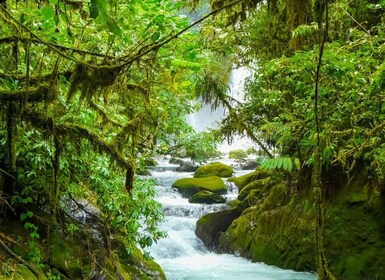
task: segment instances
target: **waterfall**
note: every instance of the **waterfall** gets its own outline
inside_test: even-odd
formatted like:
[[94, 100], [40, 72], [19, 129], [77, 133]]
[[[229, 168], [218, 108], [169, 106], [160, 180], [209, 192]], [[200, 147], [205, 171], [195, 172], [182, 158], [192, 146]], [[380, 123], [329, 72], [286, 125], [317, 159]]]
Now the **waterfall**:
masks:
[[[227, 111], [223, 106], [219, 106], [216, 110], [213, 111], [210, 104], [203, 104], [203, 106], [197, 111], [187, 116], [187, 120], [189, 124], [193, 127], [195, 131], [200, 132], [204, 131], [208, 129], [217, 127], [217, 123], [223, 119], [226, 115]], [[240, 102], [244, 101], [244, 82], [252, 73], [248, 68], [244, 67], [240, 67], [232, 70], [230, 74], [229, 89], [229, 95], [236, 100]], [[240, 149], [244, 149], [248, 147], [254, 147], [255, 144], [250, 140], [244, 137], [236, 136], [234, 139], [233, 143], [229, 144], [226, 142], [220, 143], [219, 150], [222, 152], [228, 152], [231, 150]]]

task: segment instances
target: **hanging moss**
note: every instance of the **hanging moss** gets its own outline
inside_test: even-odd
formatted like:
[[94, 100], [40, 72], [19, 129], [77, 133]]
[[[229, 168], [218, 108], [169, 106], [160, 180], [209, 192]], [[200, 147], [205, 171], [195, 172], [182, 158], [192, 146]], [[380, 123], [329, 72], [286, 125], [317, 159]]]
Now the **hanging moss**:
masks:
[[91, 68], [84, 64], [80, 63], [76, 65], [71, 78], [71, 84], [68, 95], [68, 99], [70, 100], [78, 90], [81, 92], [81, 99], [90, 100], [98, 91], [106, 88], [114, 84], [115, 81], [121, 70], [122, 69], [118, 67], [108, 68], [110, 67]]

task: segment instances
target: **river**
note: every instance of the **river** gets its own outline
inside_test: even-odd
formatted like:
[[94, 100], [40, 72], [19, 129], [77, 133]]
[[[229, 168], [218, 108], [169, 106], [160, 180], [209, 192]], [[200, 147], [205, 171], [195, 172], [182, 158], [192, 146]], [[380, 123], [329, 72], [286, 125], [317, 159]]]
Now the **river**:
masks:
[[[220, 204], [211, 205], [197, 204], [191, 204], [177, 192], [171, 188], [172, 183], [178, 179], [183, 178], [192, 177], [194, 173], [178, 172], [172, 171], [178, 166], [169, 164], [167, 160], [164, 159], [159, 161], [159, 165], [151, 170], [152, 177], [156, 179], [157, 183], [157, 200], [162, 203], [165, 215], [165, 222], [160, 225], [160, 228], [168, 233], [168, 237], [159, 241], [150, 248], [150, 252], [156, 262], [160, 264], [168, 279], [173, 280], [211, 280], [215, 279], [230, 280], [316, 280], [315, 274], [285, 270], [262, 263], [253, 263], [243, 258], [227, 254], [217, 254], [206, 249], [201, 240], [197, 238], [194, 232], [196, 221], [205, 214], [222, 209], [226, 205]], [[237, 198], [236, 188], [229, 184], [227, 198], [230, 199]], [[238, 175], [246, 173], [251, 171], [237, 171]]]

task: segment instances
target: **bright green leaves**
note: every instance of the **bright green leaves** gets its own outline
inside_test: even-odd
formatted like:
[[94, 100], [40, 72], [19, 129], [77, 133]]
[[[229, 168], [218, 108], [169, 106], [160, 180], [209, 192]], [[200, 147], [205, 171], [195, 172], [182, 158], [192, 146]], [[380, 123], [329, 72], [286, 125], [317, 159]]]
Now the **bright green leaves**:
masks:
[[122, 36], [122, 32], [117, 22], [114, 18], [110, 16], [113, 6], [112, 8], [112, 4], [110, 8], [107, 4], [107, 1], [103, 0], [91, 0], [89, 7], [90, 17], [90, 18], [95, 19], [99, 19], [100, 23], [105, 26], [107, 27], [107, 29], [115, 35], [120, 37]]
[[25, 213], [20, 214], [20, 220], [23, 221], [27, 219], [28, 218], [32, 218], [33, 214], [33, 212], [29, 211], [28, 211]]
[[55, 11], [53, 6], [51, 5], [47, 5], [49, 6], [45, 6], [41, 11], [41, 13], [43, 20], [49, 20], [53, 18], [55, 14]]
[[300, 170], [301, 166], [300, 161], [298, 158], [284, 157], [276, 157], [278, 158], [274, 158], [268, 159], [262, 163], [262, 168], [265, 169], [280, 169], [284, 170], [288, 172], [292, 172], [294, 167], [298, 170]]

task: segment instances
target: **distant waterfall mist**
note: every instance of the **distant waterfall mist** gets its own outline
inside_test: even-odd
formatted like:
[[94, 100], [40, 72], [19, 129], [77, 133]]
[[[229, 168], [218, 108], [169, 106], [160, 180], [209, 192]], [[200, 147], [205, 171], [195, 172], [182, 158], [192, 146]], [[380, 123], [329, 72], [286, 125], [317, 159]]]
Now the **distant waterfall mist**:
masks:
[[[221, 121], [227, 114], [227, 110], [222, 106], [213, 111], [210, 104], [203, 104], [202, 108], [196, 112], [192, 113], [187, 116], [188, 123], [198, 132], [201, 132], [213, 128], [217, 127], [217, 123]], [[244, 101], [244, 83], [246, 79], [252, 74], [250, 70], [245, 67], [241, 67], [239, 68], [233, 69], [230, 75], [229, 88], [229, 95], [240, 102]], [[238, 149], [243, 149], [253, 146], [253, 142], [246, 138], [236, 136], [232, 144], [222, 143], [218, 149], [222, 152], [227, 152], [231, 150]]]

